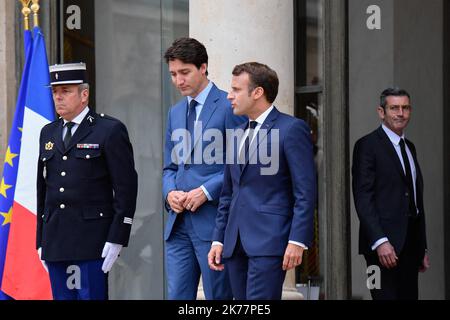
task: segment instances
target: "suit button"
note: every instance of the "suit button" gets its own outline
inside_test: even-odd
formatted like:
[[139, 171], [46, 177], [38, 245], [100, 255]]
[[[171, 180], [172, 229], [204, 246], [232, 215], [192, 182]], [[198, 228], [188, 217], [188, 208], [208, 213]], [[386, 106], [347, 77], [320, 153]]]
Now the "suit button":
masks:
[[44, 162], [48, 159], [45, 158], [43, 158], [42, 161]]
[[67, 156], [63, 156], [62, 160], [65, 161], [69, 158]]
[[90, 159], [90, 155], [86, 155], [86, 159]]
[[101, 216], [99, 217], [103, 217], [103, 213], [98, 214]]
[[41, 216], [43, 220], [44, 216], [44, 215]]
[[66, 172], [61, 172], [61, 176], [64, 177], [66, 176]]
[[409, 197], [409, 193], [407, 191], [405, 194], [406, 197]]
[[59, 192], [60, 191], [62, 193], [66, 190], [64, 188], [60, 188]]
[[60, 209], [65, 209], [65, 205], [63, 204], [61, 204], [60, 207]]

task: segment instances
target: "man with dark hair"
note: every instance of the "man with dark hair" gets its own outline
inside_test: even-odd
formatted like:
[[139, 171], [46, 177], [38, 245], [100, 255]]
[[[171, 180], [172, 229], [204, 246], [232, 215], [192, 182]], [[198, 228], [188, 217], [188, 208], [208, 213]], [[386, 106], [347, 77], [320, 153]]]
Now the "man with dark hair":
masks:
[[[234, 163], [225, 165], [224, 182], [213, 238], [214, 241], [208, 256], [210, 268], [217, 271], [228, 270], [234, 297], [241, 300], [256, 300], [281, 299], [283, 282], [287, 271], [301, 264], [303, 253], [311, 244], [313, 233], [313, 216], [316, 198], [316, 179], [310, 130], [304, 121], [280, 112], [274, 107], [273, 103], [277, 95], [279, 82], [276, 72], [263, 64], [252, 62], [236, 66], [233, 71], [231, 90], [228, 96], [235, 114], [248, 116], [249, 121], [238, 128], [245, 130], [242, 138], [235, 151]], [[267, 171], [267, 162], [261, 160], [262, 154], [270, 149], [272, 160], [278, 162], [274, 171]], [[223, 256], [225, 266], [221, 261]]]
[[368, 266], [378, 266], [381, 271], [381, 286], [370, 289], [373, 300], [418, 299], [418, 272], [425, 272], [429, 265], [427, 250], [423, 196], [423, 180], [414, 144], [405, 138], [404, 132], [409, 122], [412, 110], [409, 94], [404, 90], [397, 88], [389, 88], [381, 93], [378, 114], [382, 122], [379, 128], [356, 142], [353, 153], [352, 181], [355, 206], [360, 221], [359, 252], [364, 255]]
[[[232, 295], [227, 274], [213, 271], [208, 268], [207, 254], [211, 245], [212, 235], [219, 197], [223, 182], [224, 154], [220, 163], [206, 164], [203, 158], [204, 150], [208, 145], [202, 138], [205, 132], [221, 132], [223, 145], [225, 143], [226, 129], [234, 128], [247, 119], [235, 116], [229, 103], [226, 98], [226, 92], [220, 90], [207, 78], [208, 56], [204, 45], [192, 38], [182, 38], [175, 41], [165, 54], [164, 58], [168, 64], [173, 84], [180, 92], [185, 97], [170, 108], [168, 116], [164, 154], [163, 185], [163, 197], [169, 214], [165, 231], [165, 257], [169, 299], [186, 300], [196, 300], [200, 275], [202, 275], [203, 288], [206, 299], [231, 299]], [[184, 131], [185, 154], [179, 157], [176, 151], [179, 131]]]
[[125, 125], [118, 120], [103, 114], [98, 115], [88, 108], [89, 94], [86, 67], [84, 63], [53, 65], [50, 70], [53, 98], [59, 119], [43, 127], [40, 137], [40, 154], [38, 163], [37, 186], [37, 230], [36, 245], [48, 267], [53, 296], [54, 300], [103, 300], [108, 298], [107, 274], [111, 269], [122, 248], [128, 244], [137, 199], [137, 175], [134, 165], [133, 151]]

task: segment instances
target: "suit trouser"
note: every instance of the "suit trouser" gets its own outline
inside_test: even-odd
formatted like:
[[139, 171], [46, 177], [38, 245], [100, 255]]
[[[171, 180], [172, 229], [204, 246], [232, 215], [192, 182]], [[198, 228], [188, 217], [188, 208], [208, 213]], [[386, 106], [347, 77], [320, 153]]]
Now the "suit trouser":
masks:
[[201, 274], [204, 293], [207, 300], [232, 300], [232, 295], [227, 270], [221, 272], [211, 270], [208, 265], [208, 254], [211, 248], [211, 241], [203, 241], [197, 236], [192, 224], [190, 214], [196, 214], [185, 211], [177, 217], [170, 236], [166, 243], [165, 249], [168, 291], [168, 299], [173, 300], [195, 300], [197, 296], [197, 292], [200, 276]]
[[419, 252], [419, 224], [416, 219], [409, 218], [407, 234], [404, 246], [400, 255], [397, 253], [398, 258], [396, 267], [392, 269], [385, 269], [380, 263], [376, 251], [373, 254], [365, 255], [367, 266], [376, 265], [380, 267], [381, 273], [381, 289], [371, 289], [371, 295], [373, 300], [418, 300], [418, 273], [423, 257], [423, 252]]
[[46, 262], [48, 267], [53, 296], [54, 300], [108, 300], [108, 290], [107, 275], [102, 270], [103, 259], [100, 260], [73, 261], [55, 262]]
[[238, 300], [281, 300], [282, 294], [282, 288], [286, 273], [282, 270], [283, 256], [248, 256], [244, 249], [239, 236], [232, 256], [225, 260], [225, 267], [229, 272], [231, 285], [234, 297]]

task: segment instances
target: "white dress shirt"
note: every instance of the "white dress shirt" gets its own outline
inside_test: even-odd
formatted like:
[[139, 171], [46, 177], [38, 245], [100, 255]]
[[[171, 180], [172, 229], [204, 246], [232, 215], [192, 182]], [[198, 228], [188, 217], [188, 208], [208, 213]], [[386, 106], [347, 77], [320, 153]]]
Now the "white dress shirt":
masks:
[[[250, 119], [249, 121], [256, 121], [257, 123], [256, 127], [255, 127], [252, 139], [249, 144], [250, 145], [257, 135], [262, 125], [266, 119], [267, 117], [274, 108], [273, 104], [271, 107], [270, 107], [255, 120]], [[248, 136], [249, 132], [248, 126], [247, 124], [247, 128], [241, 140], [239, 147], [239, 153], [237, 154], [240, 154], [245, 141]]]
[[[72, 138], [78, 128], [82, 121], [88, 113], [90, 109], [89, 108], [87, 105], [84, 110], [77, 116], [71, 121], [74, 124], [71, 130], [72, 136]], [[63, 119], [64, 123], [62, 135], [62, 136], [63, 141], [67, 131], [66, 123], [70, 122], [69, 121]]]

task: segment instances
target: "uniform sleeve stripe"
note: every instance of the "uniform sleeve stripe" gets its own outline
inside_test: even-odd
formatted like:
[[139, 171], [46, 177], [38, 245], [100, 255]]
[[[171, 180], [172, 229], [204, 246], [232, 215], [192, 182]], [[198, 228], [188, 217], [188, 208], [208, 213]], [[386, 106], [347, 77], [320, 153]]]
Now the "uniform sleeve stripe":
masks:
[[131, 225], [133, 221], [133, 220], [134, 219], [130, 218], [125, 217], [123, 222], [126, 224], [130, 224]]

